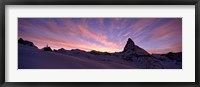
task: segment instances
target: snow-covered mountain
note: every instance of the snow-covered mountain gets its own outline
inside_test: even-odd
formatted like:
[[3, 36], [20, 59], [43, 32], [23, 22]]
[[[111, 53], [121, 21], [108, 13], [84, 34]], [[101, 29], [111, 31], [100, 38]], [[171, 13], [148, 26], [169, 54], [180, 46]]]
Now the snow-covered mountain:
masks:
[[28, 41], [25, 42], [29, 44], [24, 44], [24, 40], [23, 39], [19, 39], [18, 49], [19, 53], [18, 66], [19, 69], [181, 69], [182, 67], [182, 53], [173, 53], [171, 52], [167, 54], [155, 54], [151, 55], [146, 51], [138, 46], [129, 38], [125, 46], [123, 51], [121, 52], [112, 53], [95, 51], [95, 50], [88, 52], [78, 49], [67, 50], [63, 48], [56, 50], [49, 50], [50, 46], [43, 47], [46, 48], [48, 47], [48, 50], [40, 49], [37, 48], [32, 42]]

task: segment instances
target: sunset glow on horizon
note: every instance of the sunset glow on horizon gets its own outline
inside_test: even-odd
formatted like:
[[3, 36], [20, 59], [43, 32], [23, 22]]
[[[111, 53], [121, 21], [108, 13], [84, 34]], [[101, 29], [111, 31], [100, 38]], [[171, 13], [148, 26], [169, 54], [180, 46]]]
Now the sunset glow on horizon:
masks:
[[182, 52], [182, 18], [18, 18], [18, 38], [22, 38], [29, 41], [33, 42], [38, 48], [44, 48], [47, 44], [53, 49], [58, 49], [63, 48], [68, 50], [75, 49], [79, 49], [83, 50], [88, 51], [94, 50], [104, 52], [118, 52], [122, 51], [129, 37], [133, 40], [135, 44], [144, 49], [150, 53], [159, 53], [178, 52]]

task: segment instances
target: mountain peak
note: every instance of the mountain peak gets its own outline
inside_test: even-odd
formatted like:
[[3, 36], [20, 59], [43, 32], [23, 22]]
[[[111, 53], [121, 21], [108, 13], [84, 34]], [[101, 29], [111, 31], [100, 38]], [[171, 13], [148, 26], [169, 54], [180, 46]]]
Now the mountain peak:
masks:
[[135, 45], [134, 41], [130, 38], [128, 38], [128, 40], [124, 48], [123, 52], [133, 53], [139, 55], [149, 55], [149, 53], [143, 49], [136, 45]]
[[127, 43], [135, 45], [135, 44], [131, 38], [128, 38], [128, 39]]
[[45, 47], [41, 49], [45, 50], [43, 51], [52, 51], [52, 49], [48, 46]]
[[128, 40], [124, 48], [124, 51], [126, 51], [130, 49], [134, 49], [135, 45], [135, 44], [131, 38], [128, 38]]

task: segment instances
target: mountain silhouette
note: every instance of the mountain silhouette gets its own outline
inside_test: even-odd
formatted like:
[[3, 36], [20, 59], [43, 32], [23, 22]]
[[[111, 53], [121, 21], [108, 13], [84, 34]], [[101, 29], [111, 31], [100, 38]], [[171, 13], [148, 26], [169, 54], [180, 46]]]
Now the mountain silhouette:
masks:
[[131, 38], [128, 38], [128, 40], [125, 46], [123, 51], [121, 52], [130, 53], [136, 54], [139, 55], [149, 55], [149, 53], [142, 48], [136, 45], [135, 44]]
[[42, 48], [44, 51], [52, 51], [52, 49], [47, 45], [46, 47]]
[[28, 46], [36, 48], [39, 48], [33, 44], [33, 42], [25, 40], [24, 41], [21, 37], [18, 41], [18, 43]]

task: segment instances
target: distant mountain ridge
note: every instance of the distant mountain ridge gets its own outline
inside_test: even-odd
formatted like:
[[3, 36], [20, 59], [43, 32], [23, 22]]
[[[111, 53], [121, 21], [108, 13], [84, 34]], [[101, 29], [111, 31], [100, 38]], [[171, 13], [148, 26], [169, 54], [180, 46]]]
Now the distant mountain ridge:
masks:
[[[122, 52], [114, 52], [117, 53], [129, 53], [137, 55], [150, 55], [147, 51], [140, 47], [136, 45], [135, 45], [134, 41], [130, 38], [128, 38], [127, 42]], [[26, 40], [25, 40], [21, 38], [18, 40], [18, 43], [29, 46], [37, 48], [39, 47], [35, 46], [33, 42]], [[41, 48], [45, 51], [52, 51], [59, 52], [66, 51], [66, 49], [62, 48], [61, 48], [57, 50], [53, 49], [55, 50], [52, 50], [50, 46], [46, 45], [48, 46]], [[98, 54], [102, 54], [100, 53], [105, 54], [111, 54], [113, 53], [106, 52], [102, 52], [94, 50], [93, 50], [88, 53]], [[162, 54], [160, 55], [165, 55], [170, 56], [174, 54], [175, 54], [177, 53], [170, 52], [166, 54]], [[86, 52], [86, 51], [78, 49], [70, 49], [72, 50], [67, 50], [70, 51], [79, 51]], [[178, 54], [182, 53], [183, 52], [178, 52]]]

